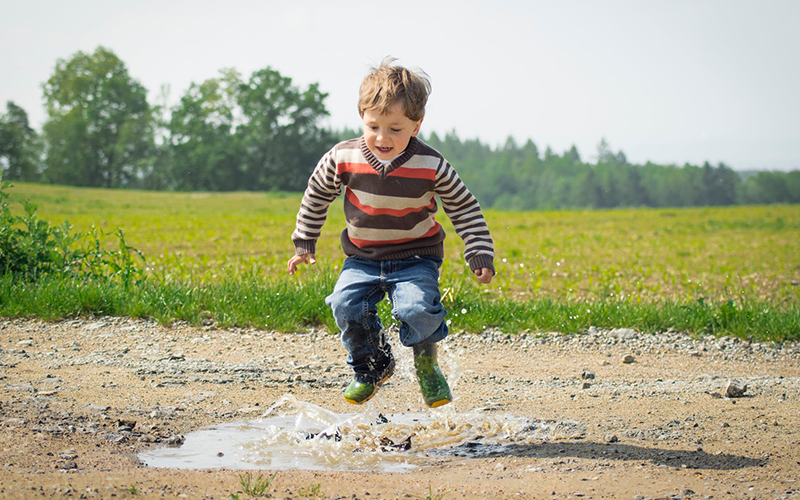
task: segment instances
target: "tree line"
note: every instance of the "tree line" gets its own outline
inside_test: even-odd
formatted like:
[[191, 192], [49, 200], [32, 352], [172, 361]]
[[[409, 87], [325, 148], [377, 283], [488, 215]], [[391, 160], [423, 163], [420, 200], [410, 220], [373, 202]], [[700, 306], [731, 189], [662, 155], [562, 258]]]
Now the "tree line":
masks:
[[[66, 60], [58, 60], [52, 76], [42, 86], [47, 119], [40, 134], [30, 126], [26, 111], [12, 102], [6, 103], [6, 112], [0, 115], [0, 170], [4, 179], [94, 187], [169, 190], [232, 191], [236, 190], [301, 191], [321, 155], [337, 141], [361, 135], [359, 131], [327, 129], [320, 124], [329, 113], [325, 106], [326, 95], [315, 82], [302, 89], [270, 66], [256, 71], [246, 78], [234, 69], [222, 69], [218, 76], [189, 86], [175, 105], [168, 106], [168, 90], [164, 88], [155, 103], [147, 100], [147, 90], [129, 74], [123, 61], [107, 48], [98, 47], [93, 54], [78, 52]], [[613, 152], [604, 139], [598, 144], [596, 162], [583, 161], [575, 146], [559, 155], [547, 147], [542, 153], [532, 139], [520, 145], [510, 137], [503, 146], [493, 147], [476, 139], [462, 140], [453, 131], [441, 137], [435, 133], [421, 138], [446, 156], [485, 207], [525, 210], [534, 209], [690, 206], [779, 203], [800, 203], [800, 171], [737, 173], [724, 164], [682, 165], [630, 164], [622, 151]]]
[[785, 172], [763, 171], [738, 173], [723, 163], [713, 166], [707, 162], [700, 166], [688, 164], [681, 166], [647, 163], [643, 165], [630, 164], [622, 151], [613, 152], [604, 138], [598, 145], [596, 162], [584, 162], [575, 146], [559, 155], [547, 147], [542, 154], [532, 139], [520, 146], [510, 137], [502, 147], [492, 148], [476, 140], [460, 140], [455, 133], [448, 133], [443, 138], [433, 133], [426, 141], [447, 157], [482, 204], [496, 208], [514, 210], [637, 207], [663, 207], [718, 206], [744, 204], [800, 203], [800, 170]]

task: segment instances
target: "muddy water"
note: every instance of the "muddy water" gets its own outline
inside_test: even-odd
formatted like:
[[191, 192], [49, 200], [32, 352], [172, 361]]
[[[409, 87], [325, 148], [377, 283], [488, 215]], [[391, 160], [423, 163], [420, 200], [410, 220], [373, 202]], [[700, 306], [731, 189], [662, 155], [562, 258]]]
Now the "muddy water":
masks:
[[218, 469], [318, 470], [408, 472], [429, 464], [475, 456], [502, 455], [505, 447], [576, 437], [583, 433], [582, 425], [575, 422], [540, 421], [508, 414], [485, 411], [458, 413], [446, 406], [428, 413], [380, 413], [368, 404], [361, 414], [337, 414], [319, 406], [284, 395], [260, 419], [215, 425], [189, 433], [183, 445], [148, 450], [138, 456], [148, 466], [187, 469]]

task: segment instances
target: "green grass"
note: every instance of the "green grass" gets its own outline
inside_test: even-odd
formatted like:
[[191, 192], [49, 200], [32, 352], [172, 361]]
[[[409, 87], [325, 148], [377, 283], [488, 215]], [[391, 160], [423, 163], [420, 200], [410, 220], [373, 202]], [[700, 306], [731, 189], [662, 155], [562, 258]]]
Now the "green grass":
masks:
[[[482, 331], [491, 327], [506, 332], [581, 332], [590, 326], [635, 328], [644, 331], [675, 330], [781, 341], [800, 338], [800, 251], [800, 208], [796, 206], [537, 212], [485, 212], [497, 247], [497, 276], [490, 286], [479, 285], [471, 276], [461, 254], [464, 247], [443, 214], [438, 218], [449, 232], [441, 283], [452, 331]], [[340, 202], [332, 207], [317, 250], [318, 265], [304, 268], [292, 278], [285, 273], [286, 262], [293, 252], [290, 239], [300, 194], [228, 193], [174, 193], [85, 189], [21, 183], [9, 191], [12, 200], [30, 199], [39, 205], [39, 217], [57, 226], [67, 219], [78, 232], [99, 228], [110, 248], [116, 245], [114, 229], [123, 229], [127, 243], [144, 253], [147, 279], [142, 285], [124, 287], [114, 280], [75, 282], [57, 277], [33, 284], [0, 278], [0, 316], [35, 316], [51, 320], [80, 315], [125, 315], [154, 318], [166, 323], [180, 318], [197, 324], [210, 314], [220, 326], [245, 325], [291, 331], [318, 324], [336, 330], [322, 299], [332, 288], [343, 260], [338, 235], [344, 224]], [[15, 202], [11, 210], [22, 210]]]
[[267, 491], [271, 483], [275, 478], [277, 474], [276, 472], [272, 477], [267, 478], [261, 475], [255, 476], [249, 471], [243, 475], [239, 475], [240, 484], [244, 493], [251, 496], [268, 496], [269, 494]]
[[445, 497], [445, 493], [435, 494], [433, 493], [431, 484], [429, 482], [429, 490], [427, 496], [424, 497], [420, 496], [416, 496], [414, 497], [420, 500], [441, 500]]
[[307, 497], [314, 498], [318, 497], [323, 496], [321, 489], [321, 483], [313, 483], [307, 487], [302, 487], [298, 489], [298, 494], [302, 497]]

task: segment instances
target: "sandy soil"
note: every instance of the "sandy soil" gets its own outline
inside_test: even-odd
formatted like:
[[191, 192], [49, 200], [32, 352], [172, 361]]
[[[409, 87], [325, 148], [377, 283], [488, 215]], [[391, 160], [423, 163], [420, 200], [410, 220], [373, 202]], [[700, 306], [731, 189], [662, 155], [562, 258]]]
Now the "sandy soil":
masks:
[[[280, 471], [266, 493], [272, 498], [333, 498], [378, 499], [434, 498], [455, 499], [516, 498], [800, 498], [800, 347], [793, 345], [757, 345], [730, 339], [692, 339], [676, 334], [647, 336], [622, 330], [575, 336], [538, 338], [532, 335], [450, 335], [442, 354], [444, 369], [455, 378], [455, 399], [448, 412], [523, 416], [541, 421], [572, 422], [579, 431], [569, 436], [481, 451], [481, 443], [472, 443], [412, 473]], [[29, 320], [0, 320], [0, 498], [247, 498], [240, 483], [241, 470], [188, 470], [149, 468], [137, 459], [139, 451], [181, 442], [184, 435], [204, 425], [254, 418], [287, 392], [341, 414], [355, 411], [340, 396], [349, 376], [344, 360], [345, 353], [334, 336], [313, 332], [294, 334], [181, 326], [166, 328], [151, 322], [116, 317], [51, 323]], [[399, 373], [370, 404], [381, 411], [417, 413], [427, 412], [410, 377]], [[726, 397], [726, 387], [732, 378], [748, 386], [742, 397]]]

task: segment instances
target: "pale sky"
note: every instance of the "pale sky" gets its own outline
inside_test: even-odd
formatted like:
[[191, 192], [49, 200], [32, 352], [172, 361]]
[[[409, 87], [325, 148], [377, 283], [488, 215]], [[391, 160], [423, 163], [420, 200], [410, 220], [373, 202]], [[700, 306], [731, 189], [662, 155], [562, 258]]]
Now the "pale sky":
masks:
[[725, 163], [736, 169], [800, 169], [800, 0], [541, 1], [537, 0], [322, 1], [230, 1], [0, 0], [0, 113], [9, 99], [23, 107], [38, 130], [45, 121], [41, 85], [52, 75], [57, 59], [68, 59], [79, 50], [90, 54], [101, 44], [125, 61], [130, 74], [147, 88], [153, 104], [165, 83], [171, 87], [170, 101], [175, 104], [191, 83], [215, 77], [221, 68], [234, 67], [247, 79], [252, 71], [270, 66], [303, 88], [316, 81], [327, 94], [328, 125], [360, 127], [356, 104], [358, 86], [371, 65], [392, 54], [403, 65], [422, 68], [432, 77], [433, 89], [423, 126], [423, 133], [455, 131], [461, 139], [476, 138], [495, 146], [511, 135], [520, 143], [532, 138], [542, 151], [549, 144], [558, 154], [575, 144], [585, 161], [595, 161], [597, 143], [605, 137], [614, 151], [621, 149], [632, 163]]

